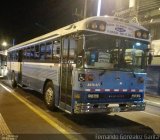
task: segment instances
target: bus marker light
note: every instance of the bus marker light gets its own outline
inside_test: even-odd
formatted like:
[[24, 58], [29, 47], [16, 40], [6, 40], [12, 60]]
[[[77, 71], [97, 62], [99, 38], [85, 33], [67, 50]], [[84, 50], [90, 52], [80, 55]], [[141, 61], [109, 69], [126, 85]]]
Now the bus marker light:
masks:
[[139, 30], [136, 34], [137, 37], [140, 38], [142, 34]]
[[146, 32], [145, 31], [142, 35], [143, 38], [146, 39], [148, 38], [148, 36]]
[[105, 31], [105, 25], [101, 23], [99, 26], [99, 30], [101, 31]]
[[92, 30], [93, 29], [97, 29], [98, 25], [97, 26], [96, 22], [93, 22], [91, 25]]

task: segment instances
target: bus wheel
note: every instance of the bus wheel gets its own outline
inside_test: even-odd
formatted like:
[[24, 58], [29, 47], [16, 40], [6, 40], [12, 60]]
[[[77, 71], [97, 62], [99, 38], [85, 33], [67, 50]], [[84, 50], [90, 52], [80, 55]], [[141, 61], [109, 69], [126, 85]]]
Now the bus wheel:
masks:
[[49, 110], [54, 110], [55, 108], [55, 95], [53, 85], [54, 84], [50, 81], [51, 82], [47, 82], [46, 86], [45, 84], [44, 93], [44, 100], [46, 105]]
[[15, 88], [17, 87], [17, 83], [15, 79], [15, 74], [16, 73], [12, 72], [11, 79], [11, 85], [14, 89]]

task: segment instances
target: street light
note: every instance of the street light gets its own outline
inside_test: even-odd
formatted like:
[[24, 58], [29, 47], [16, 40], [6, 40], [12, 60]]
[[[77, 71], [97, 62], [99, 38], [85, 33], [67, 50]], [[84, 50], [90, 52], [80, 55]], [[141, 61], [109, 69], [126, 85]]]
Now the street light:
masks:
[[4, 41], [3, 43], [2, 41], [2, 46], [5, 47], [8, 45], [6, 41]]
[[8, 45], [9, 44], [5, 41], [3, 41], [1, 45], [2, 46], [1, 50], [5, 50], [5, 49]]

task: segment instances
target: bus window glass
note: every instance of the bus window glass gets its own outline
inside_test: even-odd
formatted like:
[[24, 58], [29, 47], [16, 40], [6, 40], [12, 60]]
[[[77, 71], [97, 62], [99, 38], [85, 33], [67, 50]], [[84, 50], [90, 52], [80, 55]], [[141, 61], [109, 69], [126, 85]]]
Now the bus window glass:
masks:
[[45, 44], [40, 44], [40, 60], [45, 60], [45, 54], [46, 48]]
[[46, 45], [46, 59], [48, 60], [52, 60], [52, 50], [53, 46], [52, 42], [47, 42]]
[[23, 51], [23, 60], [26, 60], [26, 48], [24, 48]]
[[31, 50], [29, 46], [26, 50], [26, 59], [30, 59], [30, 50]]
[[17, 51], [13, 51], [10, 56], [12, 61], [17, 61], [18, 57], [18, 52]]
[[40, 57], [39, 45], [36, 45], [35, 48], [35, 55], [34, 59], [39, 59]]
[[75, 57], [75, 51], [77, 47], [77, 44], [75, 40], [74, 39], [70, 39], [70, 43], [69, 52], [69, 59], [74, 61]]
[[67, 60], [68, 58], [68, 43], [69, 45], [68, 41], [70, 41], [68, 39], [64, 39], [63, 48], [62, 54], [63, 56], [63, 60]]
[[60, 54], [61, 42], [59, 41], [54, 41], [53, 46], [53, 61], [55, 62], [59, 62], [60, 60]]
[[138, 42], [135, 40], [128, 39], [122, 38], [117, 39], [113, 37], [109, 37], [105, 35], [101, 35], [97, 36], [98, 35], [91, 35], [93, 36], [88, 36], [86, 37], [85, 56], [85, 67], [88, 68], [93, 68], [112, 69], [118, 69], [130, 71], [135, 70], [139, 70], [144, 69], [145, 63], [144, 57], [146, 50], [148, 46], [142, 42]]
[[35, 47], [33, 46], [32, 45], [30, 55], [30, 59], [34, 59], [35, 53]]

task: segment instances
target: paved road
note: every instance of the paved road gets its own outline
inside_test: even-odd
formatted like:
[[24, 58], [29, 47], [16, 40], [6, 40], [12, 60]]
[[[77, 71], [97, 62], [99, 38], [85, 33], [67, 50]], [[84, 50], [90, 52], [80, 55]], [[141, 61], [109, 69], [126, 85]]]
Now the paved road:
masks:
[[[72, 116], [62, 111], [52, 112], [47, 109], [44, 104], [41, 95], [31, 90], [24, 89], [18, 88], [14, 91], [4, 84], [0, 82], [0, 113], [6, 124], [8, 128], [12, 134], [16, 134], [21, 136], [23, 134], [55, 134], [53, 135], [45, 135], [46, 137], [50, 136], [52, 140], [52, 136], [59, 136], [63, 139], [98, 139], [102, 138], [100, 134], [107, 134], [106, 139], [113, 138], [125, 138], [131, 133], [133, 137], [137, 134], [146, 138], [147, 139], [151, 138], [156, 139], [157, 134], [160, 134], [160, 114], [159, 99], [145, 98], [148, 102], [147, 106], [146, 111], [138, 112], [114, 113], [107, 115], [102, 114], [96, 115], [88, 115]], [[44, 135], [35, 135], [35, 137], [41, 136], [40, 137], [42, 140]], [[141, 137], [137, 138], [140, 139]]]

